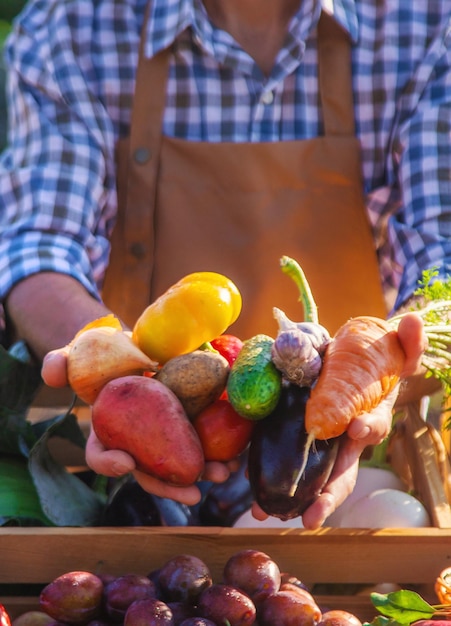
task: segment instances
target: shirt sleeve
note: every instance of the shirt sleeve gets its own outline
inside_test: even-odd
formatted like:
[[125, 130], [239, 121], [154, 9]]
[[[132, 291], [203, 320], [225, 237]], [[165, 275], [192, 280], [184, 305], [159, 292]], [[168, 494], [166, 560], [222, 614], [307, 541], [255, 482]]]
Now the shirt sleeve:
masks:
[[448, 29], [432, 42], [416, 72], [409, 80], [397, 104], [397, 118], [394, 122], [394, 132], [387, 162], [388, 182], [392, 184], [389, 191], [380, 189], [373, 193], [369, 203], [370, 211], [381, 216], [389, 205], [394, 210], [385, 220], [386, 228], [385, 242], [379, 250], [382, 278], [388, 291], [391, 286], [396, 293], [394, 311], [407, 301], [418, 287], [424, 270], [434, 268], [438, 269], [438, 277], [444, 279], [451, 275], [451, 68], [450, 33]]
[[[114, 23], [125, 18], [117, 14], [104, 20], [94, 13], [96, 3], [37, 1], [23, 13], [6, 45], [6, 62], [8, 70], [8, 105], [9, 127], [8, 147], [0, 160], [0, 300], [4, 299], [14, 284], [30, 274], [45, 271], [65, 273], [79, 280], [91, 294], [98, 298], [109, 256], [109, 239], [116, 212], [114, 148], [121, 128], [127, 126], [129, 109], [125, 104], [132, 88], [134, 59], [129, 58], [134, 45], [121, 46], [114, 34], [127, 32], [127, 25]], [[119, 48], [123, 54], [121, 66], [117, 58]]]

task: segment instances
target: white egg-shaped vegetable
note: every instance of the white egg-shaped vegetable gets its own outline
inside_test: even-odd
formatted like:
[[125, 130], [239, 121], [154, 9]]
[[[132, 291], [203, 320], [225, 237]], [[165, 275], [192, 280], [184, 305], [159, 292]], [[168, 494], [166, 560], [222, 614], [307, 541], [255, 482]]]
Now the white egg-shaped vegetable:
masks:
[[431, 523], [428, 513], [422, 503], [412, 495], [396, 489], [378, 489], [355, 501], [342, 518], [340, 527], [345, 528], [396, 528], [419, 527], [430, 527]]
[[251, 509], [247, 510], [236, 521], [233, 526], [236, 528], [303, 528], [302, 519], [299, 517], [285, 521], [283, 521], [278, 518], [271, 516], [262, 521], [258, 520], [253, 517]]
[[325, 527], [341, 527], [343, 518], [355, 502], [364, 496], [378, 489], [391, 489], [404, 490], [404, 483], [394, 472], [388, 469], [373, 467], [360, 466], [358, 472], [356, 483], [353, 491], [348, 497], [326, 520], [324, 524]]

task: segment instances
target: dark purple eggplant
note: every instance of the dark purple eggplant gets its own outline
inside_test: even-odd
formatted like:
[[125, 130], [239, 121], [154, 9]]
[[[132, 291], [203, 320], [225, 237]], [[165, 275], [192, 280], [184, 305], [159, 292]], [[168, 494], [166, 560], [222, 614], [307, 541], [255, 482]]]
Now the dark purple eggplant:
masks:
[[239, 457], [239, 466], [229, 477], [225, 482], [212, 484], [205, 496], [199, 507], [198, 514], [201, 525], [206, 526], [217, 526], [228, 527], [233, 526], [234, 522], [251, 506], [253, 499], [248, 479], [246, 474], [247, 470], [247, 450]]
[[304, 424], [305, 408], [311, 389], [291, 384], [287, 384], [283, 386], [278, 404], [273, 412], [265, 418], [257, 422], [250, 442], [248, 461], [248, 475], [251, 489], [255, 500], [266, 514], [286, 520], [300, 516], [316, 500], [330, 476], [338, 450], [338, 438], [326, 441], [317, 440], [311, 448], [305, 469], [294, 495], [289, 495], [293, 482], [302, 465], [307, 437]]
[[110, 526], [184, 526], [197, 525], [197, 521], [188, 506], [170, 499], [158, 497], [145, 491], [132, 476], [120, 483], [118, 487], [112, 490], [103, 514], [101, 525]]

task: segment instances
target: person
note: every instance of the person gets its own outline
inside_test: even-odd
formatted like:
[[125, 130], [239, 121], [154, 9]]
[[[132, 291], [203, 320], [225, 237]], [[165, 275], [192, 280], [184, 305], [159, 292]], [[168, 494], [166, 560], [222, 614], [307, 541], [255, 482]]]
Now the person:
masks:
[[[304, 0], [90, 0], [33, 0], [17, 20], [7, 46], [10, 118], [9, 145], [0, 162], [0, 289], [10, 340], [22, 336], [43, 365], [43, 379], [51, 386], [65, 386], [67, 344], [82, 326], [112, 310], [130, 327], [144, 306], [186, 273], [199, 270], [221, 271], [232, 279], [243, 293], [243, 313], [231, 330], [243, 338], [259, 332], [275, 333], [272, 306], [278, 306], [294, 319], [302, 318], [296, 292], [277, 265], [284, 253], [300, 261], [310, 281], [323, 324], [332, 332], [352, 314], [388, 315], [409, 304], [424, 270], [435, 267], [440, 278], [448, 275], [451, 260], [450, 101], [449, 9], [445, 1], [383, 4], [375, 0], [336, 1]], [[360, 455], [367, 446], [380, 442], [388, 433], [397, 390], [378, 409], [351, 422], [330, 480], [319, 499], [302, 515], [305, 528], [317, 528], [353, 489]], [[135, 471], [133, 460], [121, 450], [105, 451], [91, 431], [86, 450], [87, 461], [97, 472], [116, 476], [133, 470], [143, 487], [152, 492], [192, 504], [200, 496], [196, 485], [180, 490]], [[418, 372], [426, 338], [420, 318], [411, 312], [397, 331], [406, 354], [405, 377]], [[209, 465], [206, 475], [220, 481], [227, 477], [227, 466]]]

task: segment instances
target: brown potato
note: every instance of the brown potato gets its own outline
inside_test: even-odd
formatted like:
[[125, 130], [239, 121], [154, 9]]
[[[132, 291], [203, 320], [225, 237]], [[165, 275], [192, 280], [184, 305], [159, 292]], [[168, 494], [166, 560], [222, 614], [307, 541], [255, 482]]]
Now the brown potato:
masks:
[[178, 356], [171, 359], [158, 371], [155, 377], [173, 391], [180, 401], [186, 413], [191, 419], [210, 404], [220, 397], [225, 388], [230, 368], [226, 359], [218, 353], [206, 350], [197, 350], [190, 353]]

